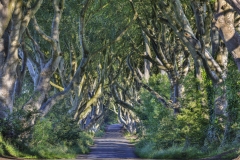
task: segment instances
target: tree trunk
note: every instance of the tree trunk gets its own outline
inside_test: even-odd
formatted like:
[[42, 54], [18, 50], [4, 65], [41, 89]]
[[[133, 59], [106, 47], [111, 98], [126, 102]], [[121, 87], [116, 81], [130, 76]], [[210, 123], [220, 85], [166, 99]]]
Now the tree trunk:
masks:
[[6, 29], [9, 24], [10, 19], [11, 21], [13, 11], [14, 11], [16, 3], [16, 0], [1, 0], [0, 7], [0, 27], [1, 25], [0, 30], [0, 37], [2, 37], [5, 32]]
[[179, 101], [180, 95], [180, 85], [177, 79], [172, 76], [169, 76], [169, 79], [171, 83], [171, 96], [170, 98], [172, 102], [174, 110], [174, 114], [178, 114], [180, 111], [180, 105]]
[[232, 7], [224, 0], [219, 0], [216, 2], [218, 7], [217, 12], [215, 15], [216, 22], [215, 26], [218, 28], [221, 38], [223, 39], [226, 46], [229, 52], [231, 52], [234, 60], [237, 66], [238, 66], [238, 70], [240, 70], [240, 37], [239, 33], [235, 30], [234, 23], [234, 11]]
[[[0, 45], [0, 59], [2, 63], [0, 65], [0, 114], [3, 118], [7, 116], [9, 111], [11, 113], [13, 109], [13, 105], [15, 88], [15, 84], [17, 76], [16, 69], [19, 62], [18, 61], [18, 52], [19, 42], [20, 30], [22, 14], [21, 10], [22, 4], [21, 2], [17, 2], [12, 15], [12, 22], [8, 24], [9, 20], [5, 20], [4, 18], [3, 22], [7, 23], [2, 27], [9, 26], [7, 30], [3, 31], [4, 33], [3, 37], [1, 38]], [[11, 16], [6, 13], [7, 15], [5, 16]]]
[[64, 1], [56, 0], [53, 1], [54, 13], [54, 17], [52, 22], [52, 26], [51, 37], [47, 36], [39, 27], [35, 18], [33, 20], [34, 26], [35, 28], [42, 37], [51, 44], [52, 54], [52, 56], [44, 66], [42, 66], [40, 74], [38, 80], [38, 82], [33, 95], [31, 98], [23, 107], [26, 110], [32, 111], [35, 110], [39, 111], [44, 101], [46, 101], [47, 97], [48, 97], [48, 93], [50, 90], [50, 79], [58, 67], [61, 59], [60, 53], [61, 53], [60, 45], [59, 40], [59, 26], [64, 6]]
[[[0, 38], [1, 36], [0, 45], [0, 113], [2, 118], [8, 115], [7, 111], [8, 112], [12, 112], [15, 93], [16, 87], [18, 88], [20, 83], [16, 84], [16, 79], [23, 80], [24, 70], [23, 68], [20, 69], [18, 54], [18, 49], [20, 46], [22, 36], [29, 22], [32, 17], [37, 11], [42, 3], [43, 0], [38, 0], [40, 1], [35, 2], [34, 7], [28, 10], [24, 16], [22, 10], [22, 5], [23, 1], [9, 0], [1, 0], [0, 7]], [[26, 61], [26, 56], [23, 61], [27, 62]]]
[[[147, 82], [149, 81], [150, 75], [151, 62], [149, 60], [145, 59], [144, 60], [144, 78], [146, 81]], [[151, 57], [150, 42], [150, 38], [148, 37], [147, 36], [144, 32], [143, 30], [142, 32], [144, 39], [145, 47], [146, 51], [144, 53], [145, 56], [149, 56]]]

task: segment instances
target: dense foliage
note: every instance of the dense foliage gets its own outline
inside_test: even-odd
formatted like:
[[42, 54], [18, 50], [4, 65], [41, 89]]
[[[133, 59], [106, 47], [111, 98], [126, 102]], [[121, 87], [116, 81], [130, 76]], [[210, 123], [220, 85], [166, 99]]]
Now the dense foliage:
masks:
[[89, 146], [93, 144], [92, 134], [82, 131], [76, 121], [68, 114], [63, 114], [66, 110], [66, 106], [59, 103], [57, 108], [54, 107], [47, 117], [39, 119], [35, 125], [31, 127], [24, 127], [27, 125], [25, 119], [23, 122], [23, 117], [29, 117], [30, 120], [33, 113], [29, 113], [18, 111], [14, 112], [9, 118], [1, 121], [1, 150], [0, 154], [14, 157], [35, 158], [75, 158], [77, 154], [85, 154], [89, 152]]
[[[158, 103], [156, 98], [146, 91], [141, 91], [141, 100], [144, 101], [137, 112], [142, 123], [141, 125], [140, 140], [136, 145], [136, 153], [141, 157], [148, 158], [172, 159], [177, 158], [190, 159], [211, 156], [232, 150], [232, 148], [238, 148], [240, 145], [235, 142], [239, 141], [235, 139], [239, 123], [235, 121], [235, 123], [231, 123], [229, 137], [226, 141], [228, 145], [221, 146], [224, 136], [224, 125], [222, 119], [215, 118], [213, 124], [210, 119], [211, 112], [213, 112], [211, 106], [213, 105], [211, 101], [213, 97], [208, 98], [213, 95], [213, 90], [207, 77], [201, 82], [204, 87], [201, 91], [196, 92], [196, 83], [200, 83], [194, 77], [192, 73], [189, 73], [183, 83], [185, 87], [184, 96], [181, 100], [181, 113], [174, 115], [171, 109], [165, 107]], [[169, 97], [169, 81], [166, 75], [152, 75], [148, 84], [156, 90], [161, 89], [161, 93]], [[218, 138], [217, 142], [206, 145], [206, 141], [208, 134], [208, 129], [213, 126], [216, 130]], [[232, 92], [235, 90], [230, 89], [236, 79], [229, 76], [226, 81], [228, 90]], [[225, 155], [228, 158], [234, 158], [239, 152], [233, 151]], [[228, 114], [232, 113], [237, 117], [239, 107], [233, 107], [233, 112], [228, 111]], [[235, 98], [235, 103], [239, 98], [229, 97], [228, 101], [230, 102]], [[232, 67], [232, 61], [229, 65], [229, 72], [236, 66]], [[235, 73], [234, 76], [239, 75], [239, 73]], [[208, 147], [207, 151], [205, 147]]]

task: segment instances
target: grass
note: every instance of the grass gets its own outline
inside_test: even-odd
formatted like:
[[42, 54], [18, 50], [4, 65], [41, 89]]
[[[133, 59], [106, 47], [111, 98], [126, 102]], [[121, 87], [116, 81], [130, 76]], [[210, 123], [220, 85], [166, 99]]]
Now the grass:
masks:
[[72, 149], [66, 146], [62, 145], [55, 146], [47, 145], [49, 146], [44, 146], [40, 145], [42, 146], [38, 146], [35, 148], [30, 150], [31, 153], [37, 155], [37, 158], [43, 158], [52, 159], [65, 158], [69, 159], [70, 158], [74, 158], [76, 157], [76, 153], [72, 152], [69, 152], [69, 149]]
[[11, 144], [5, 140], [4, 140], [2, 136], [0, 134], [0, 157], [13, 158], [35, 159], [43, 158], [44, 159], [58, 159], [62, 158], [67, 159], [75, 159], [76, 155], [79, 154], [85, 154], [89, 152], [89, 147], [93, 142], [91, 138], [89, 137], [85, 137], [85, 139], [80, 139], [75, 141], [71, 144], [70, 142], [63, 142], [56, 144], [52, 144], [45, 142], [41, 144], [25, 147], [23, 150], [19, 151], [18, 147], [15, 147], [18, 145]]
[[108, 124], [104, 123], [106, 124], [102, 124], [94, 134], [94, 137], [103, 137], [105, 133], [105, 130]]
[[136, 148], [135, 152], [139, 157], [144, 158], [153, 158], [154, 152], [153, 153], [154, 149], [154, 145], [152, 143], [148, 143], [141, 148]]
[[123, 132], [124, 137], [132, 144], [136, 144], [139, 140], [138, 135], [136, 134], [132, 134], [128, 132], [125, 130]]
[[192, 147], [187, 148], [189, 149], [184, 150], [183, 147], [173, 146], [167, 149], [162, 149], [158, 151], [154, 152], [153, 157], [153, 158], [170, 159], [187, 159], [198, 158], [199, 155], [202, 155], [202, 152], [199, 151], [199, 149]]
[[[229, 145], [221, 148], [219, 148], [214, 151], [209, 152], [207, 157], [210, 157], [216, 159], [233, 159], [237, 157], [238, 157], [238, 156], [240, 153], [239, 145], [235, 145], [231, 146]], [[204, 157], [206, 157], [205, 155]]]
[[38, 157], [34, 156], [24, 153], [20, 152], [17, 148], [18, 147], [16, 147], [3, 139], [2, 135], [0, 135], [0, 156], [7, 157], [16, 157], [31, 158], [36, 158]]
[[98, 131], [94, 133], [94, 137], [104, 137], [102, 136], [106, 133], [102, 130], [98, 130]]
[[181, 146], [174, 145], [168, 148], [161, 148], [157, 149], [155, 146], [155, 143], [145, 140], [144, 140], [137, 143], [135, 152], [139, 157], [144, 158], [163, 159], [198, 159], [203, 158], [222, 159], [233, 159], [237, 157], [240, 153], [240, 151], [239, 146], [230, 146], [213, 150], [206, 153], [202, 152], [200, 148], [192, 146], [185, 149]]
[[142, 158], [146, 158], [163, 159], [193, 159], [198, 158], [203, 154], [199, 149], [192, 147], [187, 148], [189, 149], [184, 150], [183, 147], [179, 146], [173, 146], [166, 149], [155, 149], [154, 145], [153, 143], [149, 143], [144, 146], [145, 147], [139, 148], [137, 148], [136, 151], [137, 155], [141, 157]]
[[37, 146], [37, 147], [20, 152], [14, 145], [10, 144], [7, 142], [2, 141], [1, 143], [0, 141], [0, 156], [5, 157], [7, 157], [20, 158], [18, 157], [30, 159], [43, 158], [75, 158], [76, 154], [77, 153], [72, 153], [68, 152], [70, 148], [68, 148], [65, 146]]
[[240, 149], [230, 152], [227, 153], [222, 156], [221, 158], [226, 159], [233, 159], [239, 156], [240, 154]]

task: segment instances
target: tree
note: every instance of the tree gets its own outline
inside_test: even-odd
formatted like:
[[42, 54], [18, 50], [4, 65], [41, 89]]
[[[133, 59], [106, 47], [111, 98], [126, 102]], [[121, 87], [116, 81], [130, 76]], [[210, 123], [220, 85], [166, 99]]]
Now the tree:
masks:
[[[21, 48], [20, 49], [23, 54], [23, 60], [21, 65], [18, 57], [18, 51], [19, 47], [25, 47], [21, 45], [23, 36], [28, 25], [30, 20], [39, 9], [43, 1], [41, 0], [31, 4], [31, 1], [27, 1], [27, 3], [23, 4], [22, 0], [18, 1], [14, 0], [8, 1], [3, 0], [1, 3], [1, 29], [0, 33], [1, 39], [1, 43], [0, 60], [1, 58], [0, 73], [1, 77], [0, 84], [0, 107], [1, 117], [6, 117], [10, 111], [10, 114], [13, 109], [13, 105], [16, 89], [20, 86], [16, 86], [15, 83], [18, 85], [22, 85], [20, 83], [16, 83], [17, 77], [20, 78], [25, 73], [26, 65], [26, 55]], [[28, 10], [28, 12], [24, 11]]]

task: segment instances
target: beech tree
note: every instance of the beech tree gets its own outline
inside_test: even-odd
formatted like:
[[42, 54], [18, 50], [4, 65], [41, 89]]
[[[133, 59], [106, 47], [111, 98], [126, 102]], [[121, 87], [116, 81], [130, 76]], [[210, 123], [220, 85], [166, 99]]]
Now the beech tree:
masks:
[[[28, 1], [24, 4], [23, 1], [10, 0], [12, 1], [2, 0], [1, 3], [1, 10], [0, 8], [1, 16], [0, 15], [1, 23], [0, 31], [1, 41], [1, 46], [0, 57], [1, 61], [0, 68], [0, 109], [1, 117], [6, 117], [10, 111], [10, 114], [13, 109], [13, 105], [14, 101], [15, 93], [18, 88], [21, 87], [21, 83], [16, 83], [22, 81], [23, 75], [25, 73], [26, 67], [27, 54], [24, 51], [24, 45], [23, 40], [24, 34], [28, 25], [30, 21], [34, 15], [38, 10], [43, 2], [42, 0], [32, 3], [32, 1]], [[22, 52], [22, 64], [20, 61], [19, 56], [19, 52]]]
[[[238, 107], [235, 101], [237, 94], [228, 83], [228, 75], [232, 70], [227, 72], [229, 63], [228, 52], [233, 58], [240, 71], [239, 50], [239, 36], [237, 25], [239, 28], [239, 1], [221, 0], [210, 1], [204, 0], [163, 0], [159, 1], [153, 0], [148, 1], [140, 0], [122, 0], [118, 1], [108, 0], [95, 1], [91, 0], [76, 1], [55, 0], [51, 1], [35, 0], [0, 0], [0, 119], [6, 119], [15, 110], [24, 110], [32, 115], [29, 125], [24, 124], [24, 126], [33, 126], [39, 117], [46, 118], [53, 107], [62, 102], [69, 107], [65, 114], [72, 117], [81, 130], [96, 131], [100, 124], [108, 114], [110, 109], [129, 132], [136, 133], [143, 117], [151, 110], [167, 112], [174, 120], [182, 116], [179, 121], [188, 124], [192, 124], [185, 122], [185, 111], [191, 112], [188, 117], [195, 116], [188, 108], [189, 104], [181, 102], [189, 97], [184, 90], [186, 78], [193, 88], [192, 92], [197, 93], [202, 92], [203, 98], [193, 102], [200, 103], [194, 107], [205, 107], [204, 115], [199, 118], [196, 124], [207, 121], [205, 134], [204, 146], [208, 146], [214, 142], [224, 145], [232, 132], [236, 132], [232, 128], [237, 120], [237, 114], [232, 114]], [[169, 90], [157, 90], [155, 85], [150, 82], [154, 74], [167, 76], [170, 84]], [[140, 97], [147, 91], [159, 104], [158, 108], [148, 107], [145, 99]], [[14, 101], [32, 89], [31, 95], [20, 104]], [[159, 114], [158, 120], [162, 122], [163, 114]], [[184, 138], [186, 143], [191, 143], [186, 135]], [[190, 133], [200, 133], [200, 131], [194, 131]], [[229, 97], [232, 93], [235, 99]], [[166, 92], [171, 95], [166, 97]], [[195, 130], [198, 125], [193, 125]], [[165, 128], [159, 124], [159, 128]], [[232, 115], [236, 116], [233, 120]]]

